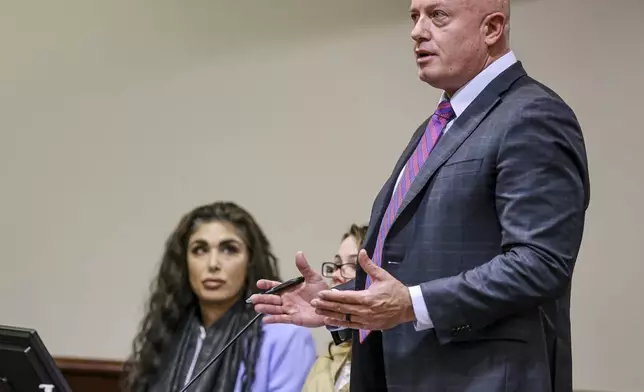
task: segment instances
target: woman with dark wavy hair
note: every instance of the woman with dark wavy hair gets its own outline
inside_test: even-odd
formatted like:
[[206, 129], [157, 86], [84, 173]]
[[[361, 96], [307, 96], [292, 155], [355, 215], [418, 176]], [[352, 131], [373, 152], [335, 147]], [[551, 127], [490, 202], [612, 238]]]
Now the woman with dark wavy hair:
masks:
[[[277, 261], [266, 237], [251, 215], [236, 204], [229, 202], [218, 202], [198, 207], [185, 215], [167, 241], [165, 250], [140, 329], [133, 343], [133, 352], [126, 365], [125, 390], [129, 392], [177, 392], [193, 377], [256, 315], [252, 306], [245, 304], [244, 299], [258, 291], [254, 282], [261, 278], [279, 280]], [[299, 392], [316, 355], [314, 342], [309, 331], [304, 328], [283, 324], [264, 325], [260, 319], [244, 333], [241, 338], [190, 387], [190, 392], [249, 392], [270, 391]]]

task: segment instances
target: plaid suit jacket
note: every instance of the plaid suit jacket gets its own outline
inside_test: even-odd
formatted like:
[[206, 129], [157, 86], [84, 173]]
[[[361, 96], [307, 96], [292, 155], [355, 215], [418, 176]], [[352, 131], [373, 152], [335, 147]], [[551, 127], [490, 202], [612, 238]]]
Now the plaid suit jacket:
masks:
[[[572, 392], [572, 372], [570, 321], [570, 282], [581, 241], [589, 195], [588, 167], [582, 132], [573, 111], [551, 90], [529, 77], [519, 61], [493, 80], [442, 136], [408, 192], [384, 244], [382, 267], [407, 286], [420, 285], [434, 328], [418, 332], [410, 322], [389, 330], [372, 333], [362, 345], [354, 335], [351, 392], [386, 390], [395, 391], [511, 392]], [[372, 257], [379, 226], [399, 173], [418, 142], [426, 125], [426, 121], [417, 130], [373, 204], [369, 229], [363, 246]], [[355, 282], [357, 290], [364, 287], [365, 273], [359, 268]]]

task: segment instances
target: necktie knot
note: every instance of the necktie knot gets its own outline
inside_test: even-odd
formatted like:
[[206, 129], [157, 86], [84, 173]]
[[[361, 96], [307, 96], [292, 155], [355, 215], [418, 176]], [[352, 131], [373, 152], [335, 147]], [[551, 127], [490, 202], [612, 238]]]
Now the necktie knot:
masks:
[[456, 115], [454, 111], [450, 102], [451, 101], [445, 100], [440, 103], [434, 114], [435, 115], [440, 117], [444, 119], [449, 122], [450, 121], [456, 117]]

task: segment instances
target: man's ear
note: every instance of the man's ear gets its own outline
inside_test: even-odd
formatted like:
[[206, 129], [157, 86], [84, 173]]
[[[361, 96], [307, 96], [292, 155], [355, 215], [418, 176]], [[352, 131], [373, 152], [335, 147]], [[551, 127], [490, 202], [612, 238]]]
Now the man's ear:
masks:
[[492, 46], [496, 44], [500, 39], [503, 39], [506, 33], [506, 26], [508, 22], [507, 17], [501, 12], [497, 12], [487, 16], [484, 21], [483, 25], [485, 37], [485, 41], [488, 46]]

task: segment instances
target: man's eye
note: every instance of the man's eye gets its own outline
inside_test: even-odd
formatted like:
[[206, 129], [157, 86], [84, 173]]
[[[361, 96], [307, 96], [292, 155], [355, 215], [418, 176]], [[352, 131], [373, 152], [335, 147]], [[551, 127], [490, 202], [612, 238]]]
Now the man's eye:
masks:
[[440, 10], [436, 10], [431, 13], [432, 19], [438, 19], [446, 17], [447, 15], [444, 11]]

